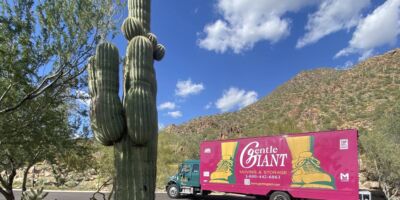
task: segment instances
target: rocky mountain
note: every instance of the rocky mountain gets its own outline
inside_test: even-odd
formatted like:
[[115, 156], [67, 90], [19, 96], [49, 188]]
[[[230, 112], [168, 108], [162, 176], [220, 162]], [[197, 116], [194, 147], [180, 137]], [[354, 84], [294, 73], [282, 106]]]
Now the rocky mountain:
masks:
[[384, 54], [370, 58], [346, 70], [341, 70], [330, 68], [320, 68], [315, 70], [303, 71], [279, 87], [267, 96], [255, 103], [236, 112], [225, 113], [213, 116], [199, 117], [181, 125], [172, 125], [165, 128], [162, 132], [180, 134], [219, 134], [219, 137], [240, 137], [281, 133], [353, 128], [370, 130], [381, 113], [388, 111], [400, 96], [400, 49], [395, 49]]

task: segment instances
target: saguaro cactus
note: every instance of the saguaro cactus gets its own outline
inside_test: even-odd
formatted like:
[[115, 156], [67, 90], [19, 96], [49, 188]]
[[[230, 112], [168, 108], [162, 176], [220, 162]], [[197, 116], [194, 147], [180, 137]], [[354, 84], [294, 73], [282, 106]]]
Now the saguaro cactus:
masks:
[[124, 76], [123, 85], [123, 104], [118, 97], [119, 81], [118, 73], [119, 69], [119, 59], [117, 47], [109, 43], [102, 43], [97, 48], [95, 56], [90, 59], [88, 71], [89, 77], [89, 89], [92, 101], [90, 112], [92, 128], [96, 139], [104, 145], [114, 145], [116, 175], [114, 200], [135, 200], [154, 199], [156, 172], [157, 135], [158, 129], [156, 102], [157, 87], [155, 71], [153, 65], [154, 59], [160, 61], [165, 53], [165, 48], [157, 42], [156, 36], [150, 32], [150, 0], [128, 0], [129, 15], [123, 23], [121, 29], [129, 44], [127, 48], [123, 72]]

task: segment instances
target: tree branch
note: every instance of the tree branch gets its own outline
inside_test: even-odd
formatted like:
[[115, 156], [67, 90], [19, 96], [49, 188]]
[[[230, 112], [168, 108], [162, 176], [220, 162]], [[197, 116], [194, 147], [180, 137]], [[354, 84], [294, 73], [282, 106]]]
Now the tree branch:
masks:
[[[64, 65], [64, 66], [57, 70], [57, 72], [51, 75], [46, 76], [40, 83], [38, 87], [34, 90], [29, 93], [17, 103], [14, 105], [0, 110], [0, 114], [2, 114], [16, 110], [18, 108], [23, 105], [26, 101], [34, 98], [40, 95], [44, 92], [49, 88], [53, 86], [57, 88], [71, 81], [76, 78], [80, 75], [86, 70], [87, 66], [88, 65], [84, 65], [84, 66], [81, 70], [64, 80], [60, 84], [56, 84], [57, 81], [60, 80], [63, 75], [63, 70], [66, 68], [67, 64]], [[77, 64], [79, 65], [83, 63], [85, 61], [78, 61], [81, 59], [87, 54], [90, 52], [90, 48], [89, 48], [80, 55], [76, 60]], [[49, 80], [53, 80], [51, 82], [46, 85], [46, 84]], [[9, 89], [11, 86], [10, 84]], [[1, 103], [1, 98], [0, 101]]]
[[13, 85], [11, 83], [7, 88], [5, 92], [1, 95], [0, 100], [0, 104], [1, 102], [5, 96], [9, 91]]
[[10, 162], [11, 172], [8, 177], [8, 186], [7, 190], [8, 189], [12, 190], [12, 186], [14, 179], [16, 175], [16, 168], [14, 160], [8, 152], [7, 154], [6, 154]]
[[107, 200], [111, 200], [113, 195], [115, 191], [115, 184], [112, 184], [112, 188], [109, 195]]
[[[28, 100], [32, 99], [40, 95], [47, 89], [52, 86], [62, 77], [63, 73], [62, 73], [65, 66], [61, 68], [54, 74], [46, 76], [41, 82], [37, 88], [29, 93], [17, 103], [14, 105], [1, 110], [0, 109], [0, 114], [2, 114], [13, 111], [20, 107], [22, 105]], [[52, 80], [50, 79], [55, 79], [48, 83], [46, 86], [47, 81]]]
[[1, 186], [0, 188], [0, 192], [4, 197], [5, 195], [5, 197], [9, 195], [8, 192], [6, 192]]
[[[98, 194], [102, 195], [103, 199], [104, 200], [106, 200], [106, 196], [105, 193], [101, 192], [101, 190], [105, 187], [111, 183], [109, 182], [113, 180], [113, 178], [110, 178], [104, 182], [97, 190], [92, 196], [90, 199], [91, 200], [98, 200], [95, 198], [96, 194]], [[112, 191], [111, 192], [112, 194]]]
[[1, 175], [0, 178], [0, 182], [3, 187], [3, 188], [7, 189], [8, 185], [8, 184]]
[[[68, 77], [59, 84], [56, 84], [57, 81], [62, 78], [65, 74], [69, 74], [72, 70], [72, 67], [71, 68], [68, 73], [63, 73], [64, 69], [67, 68], [68, 64], [72, 63], [76, 64], [72, 66], [78, 66], [79, 66], [83, 63], [82, 59], [88, 56], [96, 44], [96, 39], [99, 35], [98, 30], [98, 25], [96, 25], [95, 32], [93, 36], [94, 39], [90, 42], [82, 45], [77, 48], [81, 51], [76, 54], [78, 56], [74, 58], [72, 62], [66, 62], [58, 69], [56, 73], [46, 76], [40, 83], [38, 87], [29, 93], [24, 96], [20, 101], [13, 105], [0, 110], [0, 114], [8, 113], [15, 110], [24, 104], [28, 100], [32, 99], [40, 95], [49, 88], [53, 86], [56, 88], [62, 85], [67, 83], [76, 78], [83, 73], [86, 69], [86, 64], [79, 72]], [[2, 99], [5, 94], [4, 93], [0, 99], [0, 104]], [[46, 83], [50, 80], [53, 80], [49, 83]]]

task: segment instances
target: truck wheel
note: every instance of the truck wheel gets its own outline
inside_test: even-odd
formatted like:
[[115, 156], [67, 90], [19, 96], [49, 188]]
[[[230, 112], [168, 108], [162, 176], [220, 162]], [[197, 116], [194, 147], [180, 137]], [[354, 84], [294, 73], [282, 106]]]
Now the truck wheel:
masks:
[[255, 196], [255, 199], [258, 200], [266, 200], [267, 199], [266, 196], [260, 196], [259, 195]]
[[270, 195], [269, 200], [291, 200], [291, 198], [288, 194], [284, 192], [283, 192], [278, 191], [274, 192]]
[[179, 198], [180, 195], [179, 190], [177, 186], [178, 185], [173, 184], [169, 186], [168, 189], [167, 193], [170, 198]]
[[202, 190], [201, 193], [202, 196], [206, 196], [210, 194], [211, 192], [212, 191]]

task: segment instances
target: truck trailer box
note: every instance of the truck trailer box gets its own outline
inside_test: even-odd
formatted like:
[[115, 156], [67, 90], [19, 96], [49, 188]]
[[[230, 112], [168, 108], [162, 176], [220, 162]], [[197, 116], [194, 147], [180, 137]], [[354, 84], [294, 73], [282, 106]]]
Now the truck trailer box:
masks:
[[296, 198], [358, 200], [358, 135], [357, 130], [342, 130], [336, 131], [318, 132], [286, 135], [225, 140], [207, 141], [202, 142], [200, 146], [200, 183], [202, 191], [217, 191], [243, 194], [267, 196], [276, 191], [285, 192], [291, 196]]

